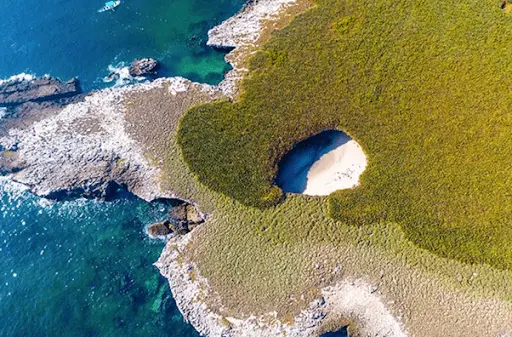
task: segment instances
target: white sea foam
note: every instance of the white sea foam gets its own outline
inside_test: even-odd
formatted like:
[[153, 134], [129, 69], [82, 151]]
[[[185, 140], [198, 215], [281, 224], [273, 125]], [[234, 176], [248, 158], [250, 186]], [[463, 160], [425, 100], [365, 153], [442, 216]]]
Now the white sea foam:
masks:
[[31, 81], [35, 79], [36, 77], [35, 75], [24, 73], [19, 73], [21, 74], [14, 75], [6, 79], [0, 79], [0, 85], [1, 85], [8, 82], [16, 82]]
[[7, 114], [7, 109], [5, 108], [1, 108], [0, 106], [0, 120], [6, 116]]
[[115, 81], [114, 87], [118, 87], [133, 83], [145, 81], [147, 79], [141, 76], [133, 77], [129, 74], [129, 67], [123, 61], [115, 65], [108, 65], [109, 75], [103, 78], [104, 83], [110, 83]]
[[9, 177], [5, 176], [0, 176], [0, 195], [4, 193], [8, 193], [14, 195], [19, 196], [25, 193], [29, 188], [26, 186], [22, 184], [12, 181]]

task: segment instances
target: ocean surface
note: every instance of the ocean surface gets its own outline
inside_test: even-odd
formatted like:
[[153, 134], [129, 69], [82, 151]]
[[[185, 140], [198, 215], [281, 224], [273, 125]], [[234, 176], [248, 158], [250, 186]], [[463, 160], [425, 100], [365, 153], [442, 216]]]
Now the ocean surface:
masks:
[[198, 335], [192, 327], [185, 323], [174, 302], [168, 284], [152, 264], [157, 260], [164, 245], [162, 241], [149, 239], [143, 231], [146, 225], [164, 218], [167, 208], [163, 203], [147, 203], [121, 191], [115, 201], [105, 202], [81, 199], [63, 202], [49, 202], [0, 179], [0, 336], [74, 336], [152, 336], [194, 337]]
[[229, 67], [223, 60], [225, 53], [206, 46], [208, 30], [234, 14], [243, 6], [244, 0], [125, 0], [112, 12], [97, 13], [106, 0], [23, 0], [1, 0], [0, 5], [0, 79], [21, 73], [39, 75], [50, 74], [65, 80], [76, 76], [80, 79], [83, 89], [87, 91], [111, 85], [102, 81], [112, 70], [120, 71], [134, 59], [140, 57], [153, 57], [162, 62], [161, 76], [183, 76], [192, 80], [214, 84], [220, 81]]
[[[164, 245], [163, 241], [151, 240], [144, 233], [144, 227], [163, 218], [166, 208], [163, 204], [145, 202], [125, 193], [109, 203], [82, 199], [56, 203], [50, 203], [16, 187], [0, 178], [0, 336], [151, 336], [194, 337], [198, 335], [190, 325], [186, 324], [177, 309], [166, 281], [152, 264], [157, 260]], [[121, 84], [122, 80], [108, 83], [103, 80], [112, 70], [120, 73], [127, 82], [126, 67], [136, 57], [153, 57], [163, 62], [159, 76], [179, 75], [194, 80], [213, 84], [219, 82], [229, 67], [223, 60], [225, 53], [206, 47], [207, 30], [234, 14], [242, 7], [245, 0], [124, 0], [115, 12], [97, 13], [105, 1], [23, 0], [1, 0], [0, 5], [0, 80], [22, 73], [40, 76], [50, 74], [66, 80], [77, 75], [85, 91]]]
[[[107, 202], [82, 199], [62, 202], [52, 202], [36, 197], [19, 185], [7, 182], [4, 178], [0, 178], [0, 336], [49, 337], [65, 336], [80, 337], [104, 336], [143, 337], [199, 337], [198, 333], [184, 321], [176, 306], [167, 283], [152, 264], [157, 260], [164, 245], [164, 241], [148, 239], [144, 226], [164, 218], [168, 206], [159, 202], [148, 203], [121, 191], [114, 201]], [[327, 337], [347, 337], [346, 330], [321, 335]]]

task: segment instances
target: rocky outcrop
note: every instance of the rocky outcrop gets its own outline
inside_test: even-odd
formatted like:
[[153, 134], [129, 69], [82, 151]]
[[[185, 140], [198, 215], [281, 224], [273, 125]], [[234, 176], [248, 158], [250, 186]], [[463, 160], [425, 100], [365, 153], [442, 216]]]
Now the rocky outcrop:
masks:
[[150, 58], [144, 58], [142, 59], [137, 59], [133, 61], [129, 69], [130, 76], [135, 77], [142, 76], [155, 75], [157, 70], [159, 66], [159, 62], [157, 60]]
[[[216, 92], [211, 86], [199, 84], [180, 78], [159, 79], [154, 82], [118, 88], [107, 89], [87, 95], [81, 102], [70, 104], [51, 111], [40, 118], [27, 120], [23, 117], [7, 121], [8, 126], [0, 126], [0, 171], [11, 174], [11, 179], [30, 187], [31, 191], [40, 196], [60, 200], [81, 196], [107, 199], [116, 188], [122, 187], [144, 200], [150, 201], [159, 198], [177, 198], [171, 191], [163, 191], [160, 185], [160, 169], [148, 161], [144, 141], [135, 140], [133, 134], [128, 131], [129, 124], [126, 119], [124, 100], [126, 95], [136, 92], [158, 91], [162, 113], [162, 117], [153, 109], [138, 110], [137, 120], [129, 123], [146, 123], [156, 118], [170, 118], [169, 106], [164, 105], [167, 99], [173, 102], [178, 94], [186, 95], [188, 90], [204, 93], [206, 98], [215, 96]], [[168, 139], [168, 133], [156, 134], [146, 133], [145, 137], [160, 138], [163, 145]], [[133, 127], [135, 131], [142, 127]]]
[[266, 21], [273, 20], [283, 9], [296, 3], [296, 0], [257, 0], [249, 1], [236, 15], [231, 17], [212, 29], [208, 33], [208, 40], [207, 45], [213, 46], [219, 48], [234, 48], [249, 44], [255, 43], [260, 37], [263, 25]]
[[260, 45], [264, 41], [261, 41], [262, 31], [267, 23], [277, 20], [282, 12], [288, 8], [295, 5], [299, 0], [250, 0], [246, 4], [237, 14], [224, 21], [219, 25], [209, 30], [207, 45], [222, 49], [234, 49], [224, 57], [226, 61], [234, 68], [226, 74], [225, 78], [219, 85], [224, 94], [229, 97], [236, 97], [238, 94], [238, 83], [243, 77], [247, 71], [246, 62], [248, 58]]
[[166, 239], [170, 234], [179, 235], [184, 235], [192, 231], [195, 227], [205, 221], [203, 217], [194, 205], [184, 202], [178, 201], [178, 204], [169, 208], [167, 215], [169, 219], [149, 225], [147, 229], [147, 234], [152, 238], [157, 238]]
[[63, 83], [58, 79], [46, 76], [29, 81], [23, 80], [16, 80], [0, 83], [0, 107], [7, 107], [19, 105], [28, 102], [42, 102], [71, 97], [80, 93], [80, 88], [78, 80], [75, 78]]
[[209, 291], [208, 281], [201, 274], [194, 264], [184, 259], [185, 253], [193, 232], [186, 235], [174, 237], [169, 241], [159, 259], [155, 264], [163, 276], [167, 278], [178, 307], [183, 314], [186, 320], [192, 324], [200, 334], [211, 337], [250, 337], [273, 336], [302, 337], [318, 337], [323, 331], [323, 325], [349, 317], [362, 324], [358, 328], [361, 336], [392, 337], [406, 337], [407, 335], [399, 320], [392, 315], [387, 308], [384, 301], [375, 291], [375, 287], [362, 280], [344, 280], [331, 287], [321, 289], [320, 298], [314, 301], [290, 322], [283, 323], [277, 318], [275, 313], [270, 313], [257, 317], [251, 316], [246, 319], [222, 316], [219, 312], [211, 310], [204, 303], [205, 298], [220, 300], [216, 294]]
[[203, 218], [196, 208], [192, 205], [185, 202], [170, 208], [168, 212], [168, 217], [179, 221], [183, 221], [189, 224], [198, 224], [203, 222], [204, 220]]

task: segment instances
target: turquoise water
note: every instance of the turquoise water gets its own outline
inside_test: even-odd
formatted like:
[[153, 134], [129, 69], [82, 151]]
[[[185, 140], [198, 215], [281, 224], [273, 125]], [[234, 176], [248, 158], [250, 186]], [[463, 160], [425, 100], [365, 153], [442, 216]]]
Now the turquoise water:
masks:
[[[162, 219], [166, 209], [163, 204], [149, 204], [131, 196], [123, 195], [111, 202], [76, 200], [50, 204], [28, 193], [9, 188], [5, 181], [0, 179], [0, 336], [151, 336], [194, 337], [198, 335], [191, 326], [185, 323], [173, 300], [167, 282], [152, 265], [157, 259], [165, 243], [148, 239], [143, 232], [145, 225]], [[124, 0], [116, 12], [96, 13], [105, 1], [23, 0], [1, 0], [0, 5], [0, 79], [21, 73], [37, 75], [49, 74], [65, 79], [78, 76], [85, 92], [113, 85], [102, 80], [113, 70], [119, 70], [138, 57], [153, 57], [162, 62], [160, 76], [180, 75], [196, 81], [218, 84], [229, 67], [223, 60], [225, 53], [206, 47], [207, 30], [240, 10], [245, 0]]]
[[62, 202], [50, 204], [28, 193], [7, 189], [4, 181], [0, 182], [0, 336], [167, 336], [194, 337], [198, 335], [183, 319], [176, 307], [165, 279], [161, 277], [152, 263], [156, 261], [163, 247], [163, 242], [148, 239], [144, 233], [144, 226], [162, 218], [166, 210], [165, 204], [150, 204], [130, 196], [121, 195], [114, 202], [104, 202], [81, 200]]
[[151, 57], [159, 59], [162, 63], [161, 76], [181, 75], [193, 80], [214, 84], [222, 80], [223, 74], [229, 68], [223, 59], [225, 53], [206, 47], [207, 30], [236, 13], [241, 7], [245, 0], [123, 0], [120, 6], [113, 12], [98, 13], [97, 10], [103, 6], [105, 0], [75, 0], [71, 1], [57, 0], [1, 0], [0, 8], [0, 78], [6, 78], [22, 72], [39, 75], [48, 74], [66, 79], [76, 76], [81, 80], [83, 89], [87, 91], [107, 86], [102, 79], [109, 74], [109, 66], [121, 67], [138, 57]]

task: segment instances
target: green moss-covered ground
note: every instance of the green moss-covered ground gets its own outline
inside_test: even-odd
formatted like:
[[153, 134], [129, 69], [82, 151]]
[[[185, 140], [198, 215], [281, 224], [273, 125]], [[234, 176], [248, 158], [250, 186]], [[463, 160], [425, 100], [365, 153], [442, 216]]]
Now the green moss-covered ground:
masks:
[[[420, 246], [443, 256], [471, 263], [486, 263], [503, 269], [512, 269], [512, 120], [512, 51], [509, 34], [512, 29], [512, 18], [499, 9], [499, 2], [474, 0], [457, 2], [440, 0], [407, 1], [385, 0], [358, 1], [354, 0], [332, 1], [319, 0], [316, 5], [279, 32], [251, 60], [251, 74], [243, 83], [244, 92], [237, 103], [220, 102], [198, 106], [189, 111], [180, 124], [179, 140], [186, 162], [204, 184], [248, 205], [264, 208], [280, 202], [282, 194], [273, 183], [279, 159], [298, 141], [327, 128], [343, 129], [361, 144], [368, 156], [369, 165], [357, 189], [334, 192], [329, 198], [329, 213], [335, 220], [352, 225], [365, 225], [381, 222], [398, 222], [409, 239]], [[284, 238], [293, 232], [286, 228], [276, 228], [275, 237]]]

